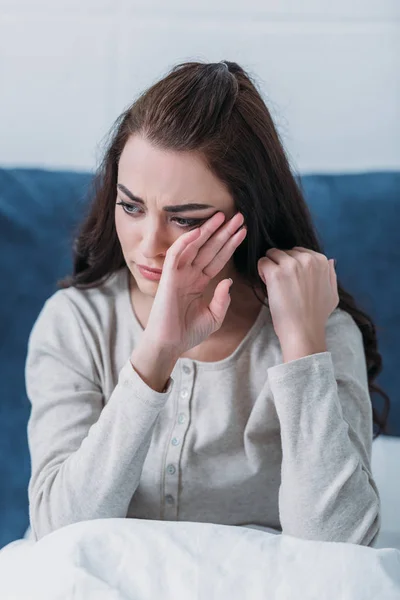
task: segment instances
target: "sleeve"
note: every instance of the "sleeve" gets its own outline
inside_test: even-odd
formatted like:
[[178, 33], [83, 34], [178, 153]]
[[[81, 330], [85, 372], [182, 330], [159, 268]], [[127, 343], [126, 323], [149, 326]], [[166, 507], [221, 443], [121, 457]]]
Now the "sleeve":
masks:
[[154, 425], [172, 390], [173, 378], [169, 380], [165, 393], [158, 392], [149, 387], [134, 370], [128, 358], [119, 373], [117, 384], [106, 404], [86, 342], [79, 321], [79, 311], [61, 289], [46, 302], [34, 325], [29, 338], [25, 372], [26, 387], [31, 409], [28, 425], [28, 442], [31, 460], [31, 475], [28, 488], [30, 523], [34, 536], [38, 539], [58, 528], [80, 521], [99, 518], [126, 517], [130, 501], [139, 483], [144, 461], [149, 448]]
[[279, 511], [283, 533], [305, 539], [351, 543], [372, 546], [379, 532], [381, 522], [379, 493], [371, 471], [371, 458], [373, 427], [371, 399], [369, 394], [366, 362], [361, 332], [352, 317], [346, 312], [338, 308], [331, 314], [326, 327], [327, 351], [268, 368], [268, 376], [280, 424], [282, 449], [281, 482], [279, 493]]

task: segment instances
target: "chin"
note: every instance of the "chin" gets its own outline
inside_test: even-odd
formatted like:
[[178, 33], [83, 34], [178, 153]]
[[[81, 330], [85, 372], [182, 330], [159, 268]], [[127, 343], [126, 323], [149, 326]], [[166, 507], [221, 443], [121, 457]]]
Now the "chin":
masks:
[[157, 291], [159, 282], [157, 281], [153, 281], [144, 279], [139, 281], [138, 279], [134, 278], [134, 281], [136, 286], [142, 294], [143, 294], [154, 297]]

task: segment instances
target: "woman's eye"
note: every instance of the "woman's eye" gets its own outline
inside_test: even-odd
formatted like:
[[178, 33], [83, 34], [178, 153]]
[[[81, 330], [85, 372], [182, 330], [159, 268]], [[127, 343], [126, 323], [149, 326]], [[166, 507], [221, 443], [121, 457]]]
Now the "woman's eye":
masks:
[[193, 227], [197, 225], [200, 225], [201, 221], [202, 220], [194, 219], [189, 219], [179, 218], [175, 217], [174, 220], [177, 221], [183, 222], [182, 226], [187, 227]]
[[[180, 223], [178, 223], [180, 227], [193, 227], [200, 224], [205, 220], [195, 219], [188, 219], [175, 217], [171, 220], [175, 220], [175, 221]], [[116, 203], [117, 205], [121, 205], [126, 213], [130, 215], [134, 215], [138, 213], [139, 208], [135, 205], [126, 203], [126, 202], [121, 201]]]
[[[137, 212], [137, 208], [135, 205], [129, 204], [121, 201], [116, 203], [118, 204], [116, 205], [120, 205], [122, 206], [124, 211], [129, 214], [135, 214], [133, 213]], [[132, 209], [132, 211], [130, 210], [128, 209]]]

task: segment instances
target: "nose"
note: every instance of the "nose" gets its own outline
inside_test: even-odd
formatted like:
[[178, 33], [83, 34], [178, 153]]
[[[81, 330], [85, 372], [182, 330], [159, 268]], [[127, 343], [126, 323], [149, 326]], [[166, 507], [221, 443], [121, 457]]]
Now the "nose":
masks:
[[168, 248], [168, 241], [166, 238], [166, 233], [161, 225], [153, 220], [148, 219], [147, 223], [143, 224], [141, 240], [139, 246], [139, 250], [143, 257], [150, 259], [160, 255], [165, 255], [165, 253]]

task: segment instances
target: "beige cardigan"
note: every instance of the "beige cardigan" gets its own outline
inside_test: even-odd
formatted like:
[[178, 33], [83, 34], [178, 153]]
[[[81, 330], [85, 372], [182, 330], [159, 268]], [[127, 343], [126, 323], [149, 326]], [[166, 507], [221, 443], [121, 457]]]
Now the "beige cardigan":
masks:
[[326, 325], [327, 351], [283, 364], [281, 351], [268, 308], [264, 306], [253, 326], [234, 353], [223, 360], [209, 363], [185, 358], [177, 361], [165, 394], [150, 389], [131, 366], [129, 358], [143, 331], [131, 307], [127, 267], [123, 267], [101, 286], [88, 290], [66, 289], [57, 291], [47, 300], [30, 334], [26, 367], [26, 387], [32, 407], [27, 430], [32, 469], [29, 485], [29, 509], [33, 540], [61, 527], [82, 520], [113, 517], [209, 522], [233, 525], [257, 524], [307, 539], [372, 544], [380, 528], [380, 501], [371, 470], [372, 414], [361, 334], [350, 314], [336, 308]]

